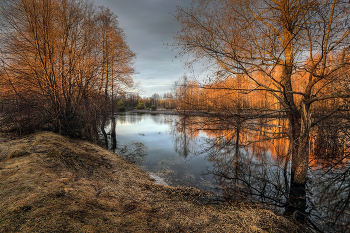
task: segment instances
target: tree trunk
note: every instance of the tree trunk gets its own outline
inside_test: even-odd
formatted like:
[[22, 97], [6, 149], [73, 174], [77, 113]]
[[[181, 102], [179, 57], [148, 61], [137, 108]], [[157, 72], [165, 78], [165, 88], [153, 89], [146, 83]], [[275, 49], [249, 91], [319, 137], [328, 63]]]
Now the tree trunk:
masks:
[[103, 112], [102, 116], [102, 120], [100, 128], [102, 133], [103, 134], [106, 148], [108, 149], [108, 139], [107, 134], [105, 130], [106, 121], [107, 121], [105, 112]]
[[116, 120], [114, 115], [111, 119], [112, 122], [111, 127], [111, 133], [112, 147], [111, 149], [114, 153], [117, 148], [116, 132], [115, 130], [116, 126]]
[[238, 187], [237, 183], [238, 179], [238, 171], [239, 167], [238, 165], [239, 149], [240, 132], [240, 121], [237, 126], [236, 135], [237, 133], [235, 148], [235, 171], [234, 188], [234, 193], [237, 198], [238, 191]]
[[292, 163], [291, 174], [291, 183], [289, 193], [289, 198], [286, 209], [285, 215], [293, 215], [299, 221], [303, 222], [305, 218], [306, 208], [306, 185], [308, 168], [309, 152], [309, 136], [311, 124], [311, 114], [307, 105], [303, 101], [301, 107], [301, 117], [298, 119], [296, 119], [293, 114], [290, 118], [291, 136]]

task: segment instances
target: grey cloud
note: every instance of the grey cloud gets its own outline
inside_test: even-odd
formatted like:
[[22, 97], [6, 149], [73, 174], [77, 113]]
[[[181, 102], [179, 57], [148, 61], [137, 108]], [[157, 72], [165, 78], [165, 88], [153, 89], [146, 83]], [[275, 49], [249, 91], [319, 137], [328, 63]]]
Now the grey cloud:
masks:
[[170, 90], [171, 84], [179, 77], [185, 73], [184, 64], [179, 59], [175, 59], [176, 51], [171, 51], [171, 48], [166, 49], [163, 43], [172, 43], [174, 34], [178, 29], [177, 22], [174, 21], [174, 15], [177, 5], [185, 7], [190, 6], [191, 0], [98, 0], [95, 4], [105, 6], [111, 9], [118, 17], [120, 25], [123, 29], [126, 35], [129, 46], [137, 55], [135, 67], [138, 72], [134, 77], [135, 81], [141, 81], [141, 85], [145, 91], [141, 96], [150, 96], [155, 92], [161, 94]]

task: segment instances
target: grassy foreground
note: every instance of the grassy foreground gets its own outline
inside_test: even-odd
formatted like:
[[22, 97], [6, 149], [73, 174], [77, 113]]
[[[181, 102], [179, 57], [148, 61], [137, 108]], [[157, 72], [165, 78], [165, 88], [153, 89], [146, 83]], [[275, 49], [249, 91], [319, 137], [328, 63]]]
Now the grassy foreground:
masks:
[[96, 145], [83, 141], [70, 139], [48, 132], [44, 132], [31, 135], [21, 139], [12, 140], [8, 139], [0, 139], [0, 232], [296, 232], [296, 226], [285, 219], [275, 215], [270, 211], [257, 208], [225, 205], [215, 206], [202, 202], [209, 194], [193, 188], [187, 189], [158, 185], [143, 171], [136, 166], [128, 163], [118, 156]]

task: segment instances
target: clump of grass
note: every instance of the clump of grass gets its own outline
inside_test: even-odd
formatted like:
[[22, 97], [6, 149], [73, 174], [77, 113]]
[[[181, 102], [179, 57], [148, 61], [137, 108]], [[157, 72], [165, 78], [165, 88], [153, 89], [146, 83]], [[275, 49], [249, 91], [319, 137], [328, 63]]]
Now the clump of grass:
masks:
[[107, 169], [111, 167], [110, 161], [104, 157], [98, 156], [84, 152], [77, 152], [71, 149], [62, 147], [64, 148], [57, 148], [49, 150], [47, 156], [56, 160], [63, 166], [70, 171], [73, 171], [77, 173], [92, 175], [92, 174], [97, 173], [104, 172], [103, 168], [107, 168]]
[[11, 158], [15, 158], [22, 157], [30, 155], [30, 152], [29, 152], [25, 150], [19, 149], [20, 150], [15, 150], [10, 153], [8, 157], [9, 159]]
[[236, 206], [228, 204], [214, 205], [207, 201], [211, 198], [211, 194], [194, 188], [188, 189], [164, 186], [155, 184], [149, 176], [135, 165], [127, 162], [120, 157], [96, 145], [83, 141], [73, 140], [51, 133], [39, 133], [20, 140], [5, 142], [1, 146], [9, 148], [5, 151], [12, 151], [16, 148], [22, 148], [32, 154], [16, 159], [8, 159], [0, 162], [0, 232], [175, 232], [297, 232], [298, 228], [294, 224], [283, 218], [275, 215], [270, 211], [246, 205]]

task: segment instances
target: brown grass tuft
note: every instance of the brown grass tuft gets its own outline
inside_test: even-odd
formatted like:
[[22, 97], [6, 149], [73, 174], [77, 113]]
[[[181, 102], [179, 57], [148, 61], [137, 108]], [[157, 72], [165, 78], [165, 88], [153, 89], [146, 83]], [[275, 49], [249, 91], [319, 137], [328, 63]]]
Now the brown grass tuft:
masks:
[[51, 133], [45, 132], [36, 134], [17, 140], [3, 140], [0, 145], [0, 232], [297, 232], [296, 226], [285, 219], [275, 215], [271, 211], [247, 206], [217, 205], [210, 204], [211, 194], [193, 188], [187, 189], [176, 187], [169, 187], [155, 184], [147, 174], [136, 166], [126, 162], [120, 157], [96, 145], [83, 141], [73, 140]]
[[29, 153], [28, 151], [19, 149], [20, 150], [15, 150], [10, 153], [8, 157], [9, 159], [12, 158], [22, 157], [30, 155], [30, 151]]

